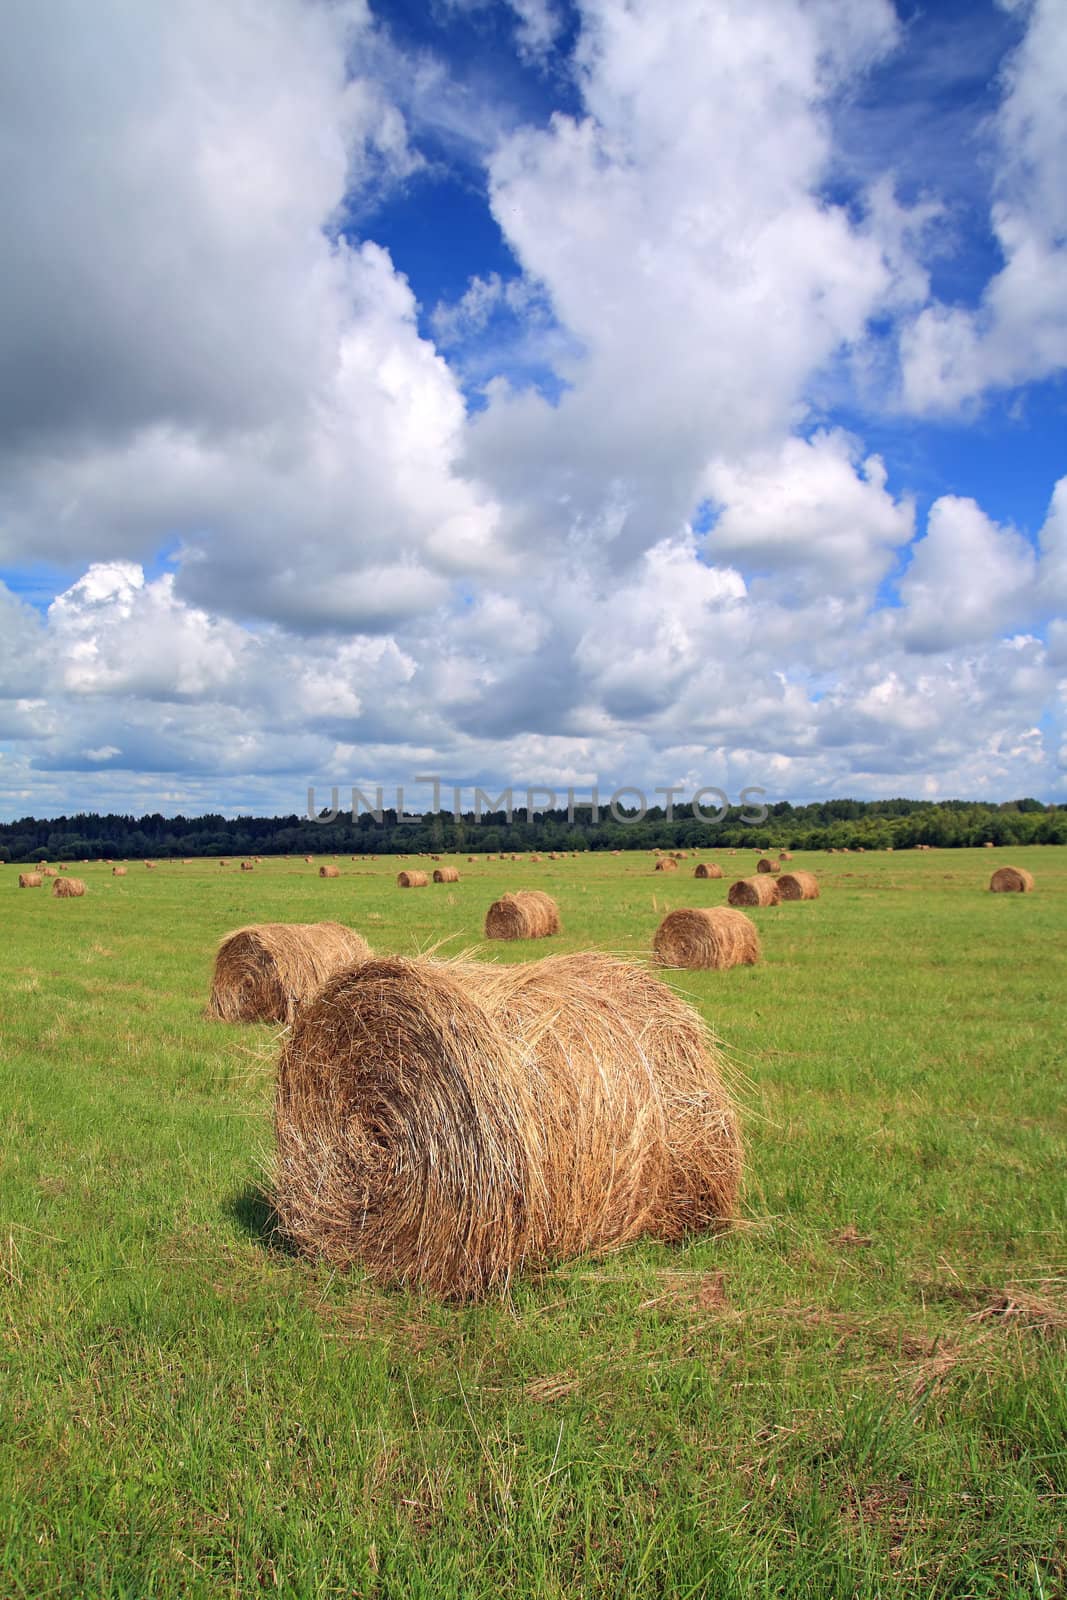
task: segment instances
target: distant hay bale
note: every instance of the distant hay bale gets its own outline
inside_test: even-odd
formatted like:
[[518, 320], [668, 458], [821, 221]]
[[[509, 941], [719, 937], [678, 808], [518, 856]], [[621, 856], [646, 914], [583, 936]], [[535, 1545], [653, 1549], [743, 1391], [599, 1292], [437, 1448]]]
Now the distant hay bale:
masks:
[[994, 842], [992, 841], [986, 841], [983, 848], [990, 849], [995, 848]]
[[793, 854], [788, 851], [782, 851], [779, 858], [783, 861], [790, 861], [794, 859]]
[[250, 861], [241, 861], [240, 870], [244, 872], [250, 872], [254, 870], [254, 863]]
[[319, 869], [319, 874], [320, 878], [339, 878], [341, 874], [339, 868], [330, 864], [322, 864]]
[[155, 861], [145, 859], [144, 864], [146, 870], [153, 870], [157, 867]]
[[550, 896], [539, 890], [510, 892], [493, 903], [487, 911], [484, 928], [485, 938], [493, 940], [533, 939], [554, 936], [560, 932], [560, 920], [558, 906]]
[[468, 864], [473, 864], [478, 862], [478, 858], [472, 855], [467, 857]]
[[1034, 878], [1028, 870], [1009, 866], [998, 868], [992, 875], [989, 886], [990, 892], [1033, 892], [1035, 885]]
[[460, 875], [457, 868], [449, 866], [443, 866], [435, 869], [433, 875], [433, 882], [437, 884], [460, 882]]
[[654, 871], [677, 871], [677, 862], [673, 857], [665, 856], [656, 860]]
[[654, 937], [653, 952], [656, 960], [663, 966], [679, 968], [725, 970], [738, 965], [753, 965], [760, 959], [760, 945], [756, 927], [741, 911], [727, 907], [680, 909], [670, 913], [662, 922]]
[[305, 864], [313, 864], [313, 860], [314, 858], [310, 855], [306, 855], [304, 858]]
[[54, 878], [57, 876], [56, 869], [46, 865], [39, 869], [41, 876], [47, 878]]
[[82, 880], [72, 877], [55, 877], [52, 890], [54, 898], [71, 898], [84, 896], [86, 892], [86, 885]]
[[699, 863], [694, 871], [694, 877], [700, 879], [722, 879], [724, 875], [720, 866], [716, 863]]
[[776, 905], [780, 902], [779, 884], [778, 880], [766, 875], [740, 879], [732, 885], [728, 893], [728, 902], [730, 906], [743, 907]]
[[781, 869], [778, 861], [774, 861], [766, 857], [762, 857], [757, 863], [756, 868], [757, 872], [763, 874], [774, 873]]
[[125, 866], [115, 865], [112, 868], [112, 875], [116, 877], [127, 875], [127, 869]]
[[617, 849], [613, 849], [610, 854], [614, 857], [621, 856], [621, 851]]
[[402, 888], [411, 888], [427, 886], [429, 882], [428, 874], [424, 871], [416, 869], [402, 870], [397, 877], [397, 887]]
[[647, 1235], [670, 1242], [723, 1225], [735, 1214], [742, 1167], [742, 1138], [716, 1046], [696, 1012], [662, 982], [639, 967], [596, 953], [514, 964], [375, 959], [337, 975], [299, 1016], [280, 1060], [275, 1107], [276, 1155], [271, 1195], [282, 1233], [296, 1248], [341, 1270], [356, 1264], [380, 1281], [411, 1285], [456, 1300], [506, 1294], [517, 1275], [580, 1256], [604, 1254]]
[[20, 889], [41, 887], [43, 883], [43, 874], [39, 872], [31, 871], [29, 872], [20, 872], [18, 876], [18, 885]]
[[540, 864], [542, 857], [538, 854], [531, 854], [528, 860], [532, 863]]
[[312, 924], [288, 924], [272, 923], [244, 927], [228, 933], [218, 946], [207, 1015], [224, 1022], [291, 1023], [299, 1007], [309, 1001], [337, 971], [371, 957], [371, 948], [357, 932], [336, 922], [326, 921]]
[[813, 900], [819, 898], [819, 887], [815, 874], [798, 869], [790, 873], [782, 874], [777, 881], [781, 901]]

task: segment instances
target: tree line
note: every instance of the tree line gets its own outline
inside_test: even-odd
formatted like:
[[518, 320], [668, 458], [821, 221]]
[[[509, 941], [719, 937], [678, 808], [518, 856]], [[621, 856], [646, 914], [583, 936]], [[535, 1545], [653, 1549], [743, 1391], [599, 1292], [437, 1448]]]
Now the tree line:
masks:
[[934, 803], [904, 799], [869, 801], [838, 799], [796, 806], [784, 801], [771, 805], [764, 821], [753, 825], [741, 808], [731, 808], [719, 823], [708, 823], [679, 810], [672, 817], [656, 806], [642, 816], [620, 810], [621, 822], [588, 807], [538, 813], [516, 810], [510, 822], [504, 812], [454, 814], [445, 810], [416, 816], [386, 810], [377, 817], [363, 812], [354, 823], [348, 814], [313, 822], [308, 816], [226, 818], [213, 814], [194, 818], [83, 814], [45, 819], [26, 817], [0, 825], [0, 860], [10, 862], [328, 854], [490, 853], [565, 850], [608, 850], [730, 847], [766, 849], [906, 849], [922, 844], [945, 848], [996, 845], [1067, 844], [1067, 811], [1029, 798], [1003, 803], [954, 800]]

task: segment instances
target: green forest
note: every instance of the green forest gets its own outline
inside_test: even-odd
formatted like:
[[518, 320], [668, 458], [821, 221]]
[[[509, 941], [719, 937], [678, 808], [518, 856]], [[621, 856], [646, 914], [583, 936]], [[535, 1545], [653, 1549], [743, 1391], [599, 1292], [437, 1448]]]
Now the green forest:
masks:
[[379, 818], [363, 812], [354, 823], [346, 812], [331, 820], [312, 821], [306, 816], [178, 817], [80, 814], [49, 819], [24, 818], [0, 825], [0, 860], [12, 862], [308, 854], [417, 854], [423, 852], [490, 853], [537, 850], [621, 850], [657, 848], [864, 849], [998, 845], [1067, 844], [1067, 811], [1028, 798], [1000, 804], [968, 801], [927, 802], [904, 799], [869, 801], [837, 799], [796, 806], [784, 801], [769, 806], [765, 821], [742, 820], [752, 812], [732, 807], [717, 824], [695, 819], [688, 808], [678, 808], [670, 819], [661, 808], [651, 808], [643, 817], [623, 812], [621, 823], [602, 812], [595, 820], [590, 807], [534, 813], [516, 810], [510, 822], [504, 812], [454, 814], [445, 810], [416, 816], [385, 810]]

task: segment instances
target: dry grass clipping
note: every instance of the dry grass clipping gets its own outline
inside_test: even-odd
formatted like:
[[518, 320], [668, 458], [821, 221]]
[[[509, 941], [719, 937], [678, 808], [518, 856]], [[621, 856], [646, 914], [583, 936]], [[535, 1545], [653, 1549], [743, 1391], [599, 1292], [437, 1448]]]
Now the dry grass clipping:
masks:
[[743, 912], [726, 907], [675, 910], [664, 919], [654, 937], [653, 952], [656, 960], [663, 966], [680, 968], [724, 970], [740, 965], [754, 965], [760, 958], [760, 945], [756, 927]]
[[434, 870], [433, 877], [433, 882], [436, 884], [460, 882], [460, 875], [457, 868], [449, 866], [443, 866]]
[[397, 886], [401, 888], [411, 888], [427, 886], [429, 882], [429, 878], [426, 872], [416, 869], [402, 870], [397, 877]]
[[327, 864], [319, 866], [319, 874], [320, 878], [340, 878], [340, 868]]
[[21, 872], [18, 876], [18, 886], [21, 888], [28, 888], [41, 887], [43, 883], [43, 875], [39, 872], [32, 872]]
[[338, 970], [367, 959], [372, 953], [369, 945], [358, 933], [333, 921], [310, 924], [288, 924], [272, 923], [243, 927], [224, 936], [216, 955], [208, 1015], [225, 1022], [258, 1021], [274, 1023], [291, 1023], [299, 1007], [311, 999]]
[[776, 905], [780, 902], [779, 884], [777, 880], [768, 876], [757, 876], [739, 880], [732, 885], [728, 893], [729, 906], [740, 907]]
[[678, 870], [678, 865], [676, 860], [672, 857], [661, 857], [656, 861], [654, 870], [659, 871], [674, 871]]
[[989, 886], [991, 892], [1032, 892], [1034, 888], [1034, 879], [1028, 870], [1007, 866], [996, 870], [991, 878]]
[[701, 863], [694, 869], [694, 877], [700, 879], [722, 879], [724, 875], [720, 866], [716, 863]]
[[358, 1263], [381, 1281], [415, 1284], [453, 1299], [505, 1294], [515, 1274], [575, 1256], [604, 1253], [648, 1234], [668, 1241], [722, 1225], [734, 1212], [743, 1163], [736, 1113], [721, 1077], [719, 1055], [699, 1016], [668, 987], [640, 968], [600, 954], [585, 953], [511, 965], [376, 959], [338, 975], [299, 1017], [280, 1061], [275, 1111], [276, 1153], [273, 1201], [284, 1233], [299, 1249], [341, 1268]]
[[819, 898], [820, 891], [816, 875], [798, 868], [793, 872], [782, 874], [777, 881], [781, 901], [813, 900]]
[[57, 877], [53, 883], [53, 898], [72, 898], [85, 896], [86, 891], [86, 885], [81, 879], [70, 877]]
[[484, 928], [485, 938], [493, 940], [530, 939], [553, 936], [559, 933], [561, 927], [558, 906], [550, 896], [540, 891], [515, 891], [494, 902], [487, 911]]

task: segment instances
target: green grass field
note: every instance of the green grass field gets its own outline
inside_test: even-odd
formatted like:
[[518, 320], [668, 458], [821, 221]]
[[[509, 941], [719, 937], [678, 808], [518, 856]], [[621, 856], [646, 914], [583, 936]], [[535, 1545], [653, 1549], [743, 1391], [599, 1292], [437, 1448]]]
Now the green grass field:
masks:
[[[398, 892], [395, 860], [342, 861], [337, 882], [298, 861], [268, 861], [248, 875], [231, 866], [71, 867], [90, 887], [83, 901], [16, 889], [17, 868], [0, 869], [0, 1596], [343, 1596], [756, 1597], [1049, 1597], [1067, 1594], [1067, 1456], [1064, 1022], [1067, 849], [803, 856], [824, 885], [819, 902], [756, 910], [765, 962], [726, 974], [670, 974], [727, 1044], [747, 1114], [745, 1222], [731, 1235], [567, 1265], [502, 1305], [461, 1308], [336, 1277], [271, 1245], [257, 1188], [270, 1148], [274, 1032], [203, 1020], [214, 943], [245, 921], [339, 919], [359, 928], [380, 951], [463, 950], [478, 943], [487, 903], [506, 887], [543, 886], [560, 900], [565, 935], [550, 945], [482, 948], [500, 960], [592, 947], [643, 958], [666, 908], [724, 902], [729, 883], [654, 873], [648, 854], [461, 866], [461, 884]], [[1033, 896], [987, 894], [989, 872], [1007, 861], [1031, 868]]]

